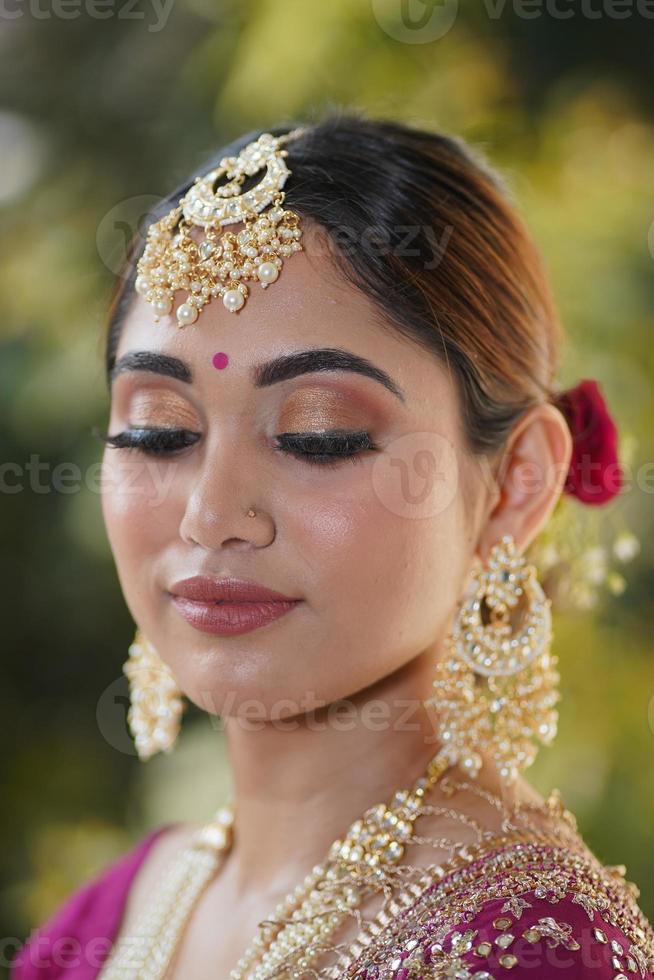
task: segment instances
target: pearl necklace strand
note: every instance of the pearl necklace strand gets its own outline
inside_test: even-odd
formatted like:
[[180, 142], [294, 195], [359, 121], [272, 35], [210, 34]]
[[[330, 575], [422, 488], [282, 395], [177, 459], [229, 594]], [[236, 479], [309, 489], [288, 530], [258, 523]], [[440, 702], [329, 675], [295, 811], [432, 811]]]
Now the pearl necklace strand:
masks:
[[[410, 790], [398, 790], [388, 804], [382, 803], [370, 808], [351, 825], [344, 837], [333, 842], [324, 862], [315, 866], [299, 885], [259, 925], [259, 932], [229, 975], [229, 980], [265, 980], [275, 976], [301, 977], [306, 974], [351, 910], [360, 906], [367, 895], [378, 890], [384, 880], [385, 868], [398, 862], [414, 835], [414, 821], [423, 813], [424, 797], [451, 765], [449, 756], [441, 750], [430, 761], [425, 771]], [[119, 939], [99, 976], [99, 980], [163, 980], [195, 904], [222, 864], [232, 845], [235, 814], [233, 804], [228, 804], [218, 810], [213, 819], [198, 831], [173, 859], [160, 880], [153, 906], [144, 910], [136, 922], [133, 935]]]

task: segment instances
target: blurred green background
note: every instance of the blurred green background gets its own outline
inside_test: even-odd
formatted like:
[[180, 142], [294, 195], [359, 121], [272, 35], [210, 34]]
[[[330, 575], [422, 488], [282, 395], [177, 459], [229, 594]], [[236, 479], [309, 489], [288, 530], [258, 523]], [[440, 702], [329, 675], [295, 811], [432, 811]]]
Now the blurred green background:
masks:
[[[164, 9], [149, 1], [95, 8], [89, 0], [7, 2], [0, 14], [0, 302], [0, 357], [3, 655], [0, 713], [4, 723], [4, 805], [0, 808], [2, 936], [22, 937], [75, 887], [159, 821], [207, 817], [225, 794], [228, 781], [220, 723], [190, 710], [175, 754], [138, 764], [125, 729], [125, 688], [119, 674], [134, 630], [121, 596], [103, 531], [97, 487], [100, 447], [90, 428], [107, 423], [101, 340], [103, 313], [129, 235], [149, 206], [220, 145], [253, 128], [317, 117], [331, 106], [346, 106], [464, 135], [504, 171], [550, 269], [567, 336], [561, 383], [569, 386], [583, 377], [598, 378], [619, 426], [629, 485], [621, 497], [604, 508], [562, 507], [559, 540], [542, 551], [545, 565], [566, 545], [584, 550], [591, 589], [580, 596], [587, 609], [558, 611], [554, 641], [563, 675], [560, 732], [554, 748], [542, 751], [531, 773], [539, 790], [558, 785], [589, 843], [605, 863], [622, 863], [641, 888], [641, 906], [654, 919], [654, 667], [651, 596], [654, 584], [652, 338], [654, 323], [654, 99], [650, 59], [654, 26], [639, 7], [593, 0], [538, 4], [380, 0], [173, 0]], [[577, 517], [587, 522], [583, 538], [574, 538]], [[619, 559], [637, 550], [625, 569]]]

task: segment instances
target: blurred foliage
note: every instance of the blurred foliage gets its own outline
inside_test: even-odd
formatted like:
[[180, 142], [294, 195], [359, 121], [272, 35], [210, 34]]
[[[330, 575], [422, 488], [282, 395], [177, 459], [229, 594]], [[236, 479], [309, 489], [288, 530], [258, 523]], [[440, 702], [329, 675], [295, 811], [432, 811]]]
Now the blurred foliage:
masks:
[[[628, 587], [622, 595], [605, 594], [592, 611], [557, 616], [554, 643], [563, 676], [560, 734], [553, 749], [541, 751], [532, 779], [542, 791], [557, 784], [591, 845], [606, 863], [623, 863], [642, 890], [641, 905], [654, 919], [654, 663], [650, 635], [654, 556], [649, 464], [654, 452], [652, 384], [654, 104], [649, 61], [654, 24], [635, 13], [619, 20], [606, 15], [520, 18], [516, 5], [462, 2], [451, 30], [429, 44], [398, 41], [379, 21], [380, 0], [332, 0], [327, 5], [293, 0], [175, 0], [159, 31], [152, 6], [141, 0], [134, 16], [95, 20], [81, 1], [78, 18], [35, 17], [28, 2], [13, 19], [0, 14], [0, 160], [0, 251], [2, 460], [22, 467], [5, 473], [1, 516], [5, 652], [0, 711], [5, 724], [5, 805], [0, 812], [6, 885], [1, 895], [4, 935], [22, 936], [73, 888], [158, 821], [204, 817], [222, 795], [227, 777], [222, 736], [204, 717], [190, 718], [182, 740], [205, 766], [166, 759], [140, 769], [124, 732], [125, 689], [117, 679], [132, 633], [104, 535], [94, 475], [100, 452], [90, 427], [105, 421], [106, 403], [101, 351], [101, 321], [125, 237], [152, 198], [166, 193], [215, 147], [254, 127], [316, 116], [331, 105], [345, 105], [464, 135], [502, 169], [545, 255], [567, 333], [560, 383], [598, 377], [629, 450], [631, 483], [620, 499], [601, 509], [600, 526], [635, 533], [641, 549], [623, 573]], [[53, 491], [53, 475], [74, 482], [78, 466], [82, 490]], [[216, 780], [207, 790], [207, 773], [215, 762]], [[22, 478], [23, 492], [7, 489]]]

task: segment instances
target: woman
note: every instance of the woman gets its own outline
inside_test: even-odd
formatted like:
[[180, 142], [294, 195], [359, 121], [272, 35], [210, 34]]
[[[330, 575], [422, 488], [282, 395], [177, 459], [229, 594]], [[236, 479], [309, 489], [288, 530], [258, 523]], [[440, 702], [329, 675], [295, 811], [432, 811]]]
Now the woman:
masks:
[[173, 747], [185, 698], [224, 719], [234, 780], [234, 800], [203, 827], [171, 824], [154, 829], [118, 862], [74, 894], [20, 952], [14, 980], [36, 977], [329, 977], [350, 978], [653, 977], [654, 935], [622, 867], [604, 867], [585, 845], [556, 789], [544, 801], [521, 774], [556, 733], [557, 672], [551, 641], [550, 604], [523, 553], [547, 522], [563, 490], [593, 503], [617, 493], [620, 481], [607, 465], [589, 484], [578, 449], [582, 424], [603, 422], [609, 456], [615, 434], [594, 381], [555, 393], [561, 332], [539, 256], [496, 175], [460, 141], [399, 124], [339, 112], [314, 125], [246, 135], [160, 205], [144, 248], [136, 248], [112, 311], [106, 352], [112, 407], [103, 470], [104, 515], [124, 595], [139, 629], [125, 666], [131, 685], [130, 722], [141, 758]]

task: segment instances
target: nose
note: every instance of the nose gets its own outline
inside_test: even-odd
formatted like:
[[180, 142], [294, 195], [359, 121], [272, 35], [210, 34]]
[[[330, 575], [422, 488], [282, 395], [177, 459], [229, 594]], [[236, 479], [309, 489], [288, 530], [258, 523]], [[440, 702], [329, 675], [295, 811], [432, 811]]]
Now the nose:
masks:
[[273, 542], [275, 535], [275, 526], [272, 517], [254, 498], [253, 466], [253, 460], [249, 466], [242, 459], [239, 465], [234, 464], [232, 452], [224, 451], [220, 455], [208, 453], [200, 470], [196, 472], [185, 506], [179, 529], [180, 536], [185, 543], [198, 545], [208, 550], [215, 550], [228, 546], [265, 547]]

